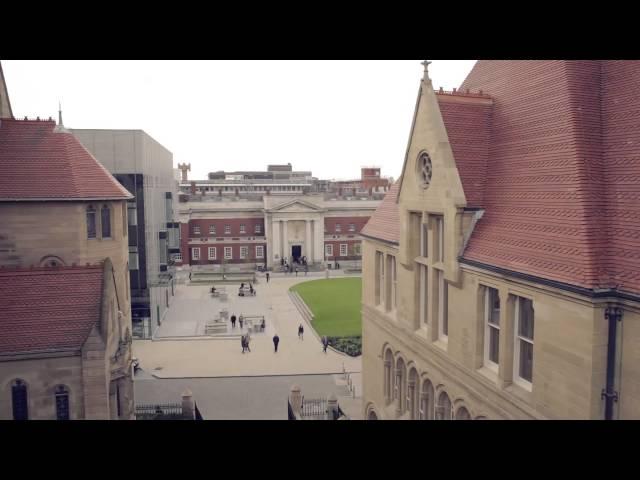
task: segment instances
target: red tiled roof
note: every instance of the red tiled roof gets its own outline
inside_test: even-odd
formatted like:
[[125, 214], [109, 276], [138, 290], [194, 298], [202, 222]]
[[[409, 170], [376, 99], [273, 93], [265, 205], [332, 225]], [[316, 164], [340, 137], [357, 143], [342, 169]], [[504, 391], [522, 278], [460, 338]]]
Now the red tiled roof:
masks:
[[397, 244], [399, 243], [400, 235], [399, 212], [397, 201], [400, 183], [398, 180], [389, 190], [386, 194], [383, 200], [362, 230], [360, 234], [370, 237]]
[[77, 199], [123, 199], [132, 198], [128, 191], [89, 153], [70, 132], [53, 132], [56, 125], [54, 121], [0, 119], [0, 163], [2, 170], [0, 177], [0, 200]]
[[[485, 214], [476, 227], [464, 253], [464, 258], [561, 282], [588, 288], [614, 288], [640, 295], [640, 132], [640, 61], [478, 61], [460, 89], [482, 90], [494, 99], [484, 189], [472, 190], [468, 196], [485, 208]], [[466, 194], [469, 185], [464, 176], [477, 176], [476, 168], [456, 151], [456, 136], [478, 136], [472, 125], [448, 124], [452, 114], [444, 107], [443, 113]]]
[[100, 320], [103, 283], [103, 265], [94, 265], [83, 267], [64, 267], [21, 269], [0, 269], [0, 354], [8, 354], [81, 348], [92, 328]]

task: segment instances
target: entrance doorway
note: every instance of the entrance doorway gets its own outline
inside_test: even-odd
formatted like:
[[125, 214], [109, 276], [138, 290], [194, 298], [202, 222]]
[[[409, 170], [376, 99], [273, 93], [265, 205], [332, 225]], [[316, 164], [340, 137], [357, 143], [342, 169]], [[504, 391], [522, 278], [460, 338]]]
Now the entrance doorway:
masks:
[[301, 246], [299, 245], [296, 245], [292, 246], [292, 256], [293, 262], [298, 263], [301, 256]]

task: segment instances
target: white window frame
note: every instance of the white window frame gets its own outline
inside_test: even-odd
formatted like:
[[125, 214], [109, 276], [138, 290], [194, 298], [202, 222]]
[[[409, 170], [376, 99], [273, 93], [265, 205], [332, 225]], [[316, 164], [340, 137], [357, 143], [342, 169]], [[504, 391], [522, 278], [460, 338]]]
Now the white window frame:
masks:
[[231, 227], [228, 223], [227, 225], [224, 225], [224, 234], [231, 234]]
[[[520, 336], [519, 332], [520, 320], [520, 299], [526, 300], [532, 302], [531, 299], [514, 295], [515, 300], [514, 313], [514, 362], [513, 379], [516, 384], [528, 391], [532, 391], [532, 381], [525, 379], [520, 376], [520, 342], [523, 341], [531, 344], [533, 349], [534, 343], [534, 339], [530, 339]], [[534, 337], [535, 335], [535, 310], [534, 312], [533, 324], [534, 326]], [[532, 379], [533, 381], [533, 364], [532, 366]]]
[[[490, 359], [490, 329], [494, 329], [498, 331], [498, 340], [500, 335], [500, 330], [499, 317], [498, 320], [498, 325], [489, 322], [492, 314], [491, 291], [495, 291], [499, 299], [499, 291], [496, 289], [488, 286], [484, 286], [485, 291], [484, 298], [485, 305], [484, 312], [484, 366], [497, 373], [499, 368], [499, 357], [498, 359], [498, 363], [494, 362]], [[500, 309], [502, 309], [502, 302], [500, 302]]]
[[216, 235], [216, 229], [215, 225], [210, 225], [209, 228], [209, 235]]
[[[340, 244], [340, 248], [339, 253], [340, 251], [340, 257], [344, 257], [348, 256], [348, 244]], [[344, 254], [343, 252], [344, 249]]]
[[436, 234], [438, 237], [436, 257], [436, 262], [444, 262], [444, 215], [436, 216], [436, 222], [435, 220], [436, 228]]
[[192, 259], [195, 260], [200, 260], [200, 247], [192, 247], [191, 250]]
[[420, 317], [419, 325], [427, 327], [429, 318], [428, 311], [428, 266], [418, 263], [419, 273], [419, 313]]
[[428, 258], [428, 224], [424, 223], [421, 223], [420, 238], [420, 256], [425, 257], [423, 258]]
[[348, 229], [349, 232], [355, 232], [356, 228], [355, 230], [355, 224], [349, 224]]
[[233, 259], [232, 254], [233, 252], [232, 247], [224, 247], [224, 258], [227, 259]]
[[[449, 329], [448, 320], [448, 292], [447, 283], [444, 277], [444, 271], [436, 269], [436, 274], [438, 286], [438, 339], [446, 343], [448, 340], [448, 333]], [[446, 334], [444, 327], [446, 322]]]
[[262, 233], [261, 225], [260, 224], [256, 224], [254, 228], [254, 233]]
[[244, 224], [240, 224], [240, 232], [241, 234], [245, 234], [246, 232], [246, 225]]
[[181, 253], [177, 253], [173, 254], [173, 259], [174, 261], [178, 261], [182, 262], [182, 257]]
[[200, 235], [201, 233], [200, 228], [201, 227], [197, 225], [193, 225], [193, 227], [192, 231], [193, 235]]
[[[216, 260], [217, 258], [217, 248], [215, 247], [208, 247], [208, 260]], [[213, 256], [212, 254], [213, 252]]]
[[240, 259], [245, 259], [249, 257], [249, 247], [247, 246], [240, 246]]
[[335, 226], [335, 232], [337, 233], [341, 233], [341, 225], [340, 223], [336, 223]]
[[325, 255], [328, 257], [333, 257], [333, 244], [325, 244]]
[[263, 245], [259, 245], [255, 247], [255, 254], [256, 258], [260, 258], [260, 259], [264, 258], [264, 247]]

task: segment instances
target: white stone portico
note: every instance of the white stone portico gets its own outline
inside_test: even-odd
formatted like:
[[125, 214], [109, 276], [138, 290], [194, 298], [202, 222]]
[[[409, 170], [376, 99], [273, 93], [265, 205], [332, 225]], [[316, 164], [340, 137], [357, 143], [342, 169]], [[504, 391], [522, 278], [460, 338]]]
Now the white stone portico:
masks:
[[324, 261], [324, 217], [326, 210], [312, 199], [265, 197], [265, 220], [268, 249], [269, 253], [267, 257], [268, 267], [278, 265], [282, 258], [290, 260], [293, 255], [306, 256], [308, 261], [314, 263]]

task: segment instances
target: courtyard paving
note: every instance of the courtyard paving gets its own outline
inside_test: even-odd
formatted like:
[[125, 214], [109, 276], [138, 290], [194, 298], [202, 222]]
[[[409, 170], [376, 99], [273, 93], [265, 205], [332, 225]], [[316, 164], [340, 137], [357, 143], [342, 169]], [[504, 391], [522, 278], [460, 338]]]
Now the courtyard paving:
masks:
[[[273, 275], [267, 284], [263, 276], [255, 287], [258, 294], [254, 297], [237, 297], [238, 286], [227, 285], [228, 301], [224, 302], [210, 296], [209, 287], [184, 284], [177, 285], [175, 298], [153, 340], [136, 340], [133, 345], [134, 356], [138, 358], [143, 369], [155, 377], [164, 379], [193, 378], [326, 374], [342, 373], [343, 368], [349, 372], [361, 372], [361, 357], [353, 358], [334, 351], [323, 353], [321, 343], [294, 305], [288, 295], [288, 289], [294, 284], [316, 278], [325, 278], [325, 273], [300, 277]], [[213, 337], [197, 336], [203, 334], [204, 324], [223, 308], [237, 315], [264, 315], [266, 320], [266, 333], [252, 333], [251, 352], [242, 354], [238, 327], [228, 335]], [[274, 353], [272, 338], [275, 331], [280, 336], [278, 352]], [[298, 340], [297, 329], [302, 322], [305, 329], [304, 340]]]

